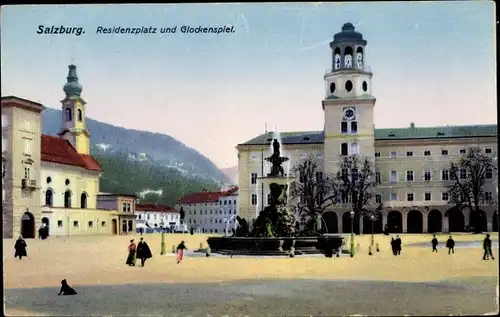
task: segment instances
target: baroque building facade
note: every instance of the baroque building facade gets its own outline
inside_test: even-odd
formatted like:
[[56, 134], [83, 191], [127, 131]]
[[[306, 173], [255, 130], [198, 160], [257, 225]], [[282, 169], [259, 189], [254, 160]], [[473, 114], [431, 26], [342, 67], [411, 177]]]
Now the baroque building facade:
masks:
[[[324, 129], [320, 131], [288, 132], [275, 133], [267, 132], [237, 146], [238, 156], [239, 215], [251, 223], [267, 204], [268, 191], [261, 180], [270, 170], [263, 158], [270, 155], [270, 145], [274, 138], [278, 138], [282, 145], [282, 155], [291, 158], [285, 165], [289, 177], [297, 178], [289, 173], [294, 165], [305, 159], [313, 158], [317, 161], [322, 173], [331, 175], [338, 172], [340, 157], [354, 154], [368, 159], [374, 163], [376, 176], [379, 182], [375, 200], [384, 204], [381, 216], [373, 225], [367, 216], [356, 220], [355, 225], [361, 232], [381, 231], [387, 225], [392, 232], [422, 232], [463, 231], [465, 226], [469, 224], [470, 210], [457, 210], [448, 205], [448, 197], [445, 186], [450, 177], [448, 170], [451, 162], [459, 160], [468, 148], [478, 146], [495, 160], [497, 156], [497, 125], [486, 125], [419, 127], [412, 123], [406, 128], [376, 129], [374, 123], [374, 108], [377, 100], [372, 94], [372, 71], [364, 64], [367, 42], [351, 23], [346, 23], [330, 44], [332, 56], [332, 65], [325, 75], [325, 97], [322, 102], [324, 117]], [[497, 190], [497, 176], [487, 172], [485, 185], [486, 203], [481, 209], [484, 221], [484, 230], [498, 231]], [[351, 232], [348, 205], [338, 205], [322, 213], [329, 233]], [[307, 220], [302, 216], [296, 215], [302, 224]]]
[[[2, 177], [3, 199], [2, 203], [3, 225], [3, 238], [10, 238], [20, 235], [26, 238], [35, 238], [38, 227], [48, 226], [50, 235], [123, 234], [135, 231], [135, 217], [132, 208], [123, 210], [118, 206], [111, 208], [99, 208], [99, 202], [106, 201], [105, 194], [99, 193], [99, 179], [102, 172], [101, 166], [90, 154], [90, 135], [87, 129], [85, 113], [86, 103], [81, 96], [82, 86], [78, 81], [76, 66], [70, 65], [66, 83], [64, 87], [65, 97], [62, 102], [61, 130], [58, 136], [42, 135], [42, 122], [41, 113], [45, 108], [42, 104], [14, 96], [1, 97], [2, 128]], [[115, 195], [115, 200], [119, 201], [128, 198]], [[131, 199], [130, 203], [135, 205], [135, 199]]]

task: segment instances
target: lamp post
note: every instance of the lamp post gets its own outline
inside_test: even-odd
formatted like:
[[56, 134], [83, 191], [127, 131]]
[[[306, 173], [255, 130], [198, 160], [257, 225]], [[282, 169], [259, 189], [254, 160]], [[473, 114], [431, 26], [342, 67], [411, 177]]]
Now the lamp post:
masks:
[[369, 250], [369, 255], [373, 255], [372, 248], [373, 250], [374, 242], [374, 226], [375, 216], [373, 215], [370, 216], [371, 222], [371, 242]]
[[350, 212], [351, 220], [351, 238], [350, 253], [350, 257], [354, 257], [354, 222], [354, 218], [355, 212], [353, 211]]
[[162, 212], [161, 230], [161, 255], [167, 254], [166, 253], [165, 234], [165, 227], [164, 212]]

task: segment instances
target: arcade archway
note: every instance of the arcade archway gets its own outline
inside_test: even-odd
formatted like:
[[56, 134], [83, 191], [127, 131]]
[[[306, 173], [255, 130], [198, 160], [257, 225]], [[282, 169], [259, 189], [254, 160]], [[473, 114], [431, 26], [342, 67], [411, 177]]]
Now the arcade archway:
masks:
[[338, 233], [338, 218], [336, 213], [334, 212], [324, 212], [322, 216], [326, 225], [327, 233]]
[[410, 233], [422, 233], [423, 231], [423, 217], [421, 212], [417, 210], [413, 209], [408, 212], [407, 219], [407, 232]]
[[475, 216], [476, 218], [477, 216], [477, 227], [478, 225], [477, 231], [475, 228], [475, 231], [486, 232], [487, 230], [487, 216], [485, 211], [481, 210], [479, 210], [478, 214], [472, 211], [469, 214], [469, 218], [471, 221], [471, 225], [476, 226]]
[[389, 233], [402, 233], [402, 215], [399, 211], [395, 210], [393, 210], [388, 213], [387, 218], [387, 224]]
[[[373, 233], [378, 234], [382, 233], [383, 231], [383, 222], [382, 215], [380, 212], [375, 216], [375, 220], [373, 223]], [[366, 234], [371, 234], [372, 232], [372, 221], [369, 216], [365, 216], [364, 218], [363, 216], [363, 233]]]
[[465, 221], [464, 217], [463, 212], [459, 210], [455, 207], [453, 207], [446, 212], [445, 215], [448, 219], [449, 227], [448, 225], [449, 231], [450, 232], [464, 232], [465, 230]]
[[[351, 233], [351, 219], [350, 212], [345, 212], [342, 217], [342, 232], [345, 233]], [[353, 225], [354, 233], [359, 234], [360, 230], [359, 229], [359, 215], [355, 215], [354, 217], [354, 221]]]
[[23, 215], [21, 219], [21, 236], [25, 239], [30, 239], [35, 238], [35, 219], [32, 213], [31, 213], [27, 211]]
[[428, 232], [431, 233], [442, 232], [442, 215], [440, 211], [435, 209], [431, 210], [428, 214]]

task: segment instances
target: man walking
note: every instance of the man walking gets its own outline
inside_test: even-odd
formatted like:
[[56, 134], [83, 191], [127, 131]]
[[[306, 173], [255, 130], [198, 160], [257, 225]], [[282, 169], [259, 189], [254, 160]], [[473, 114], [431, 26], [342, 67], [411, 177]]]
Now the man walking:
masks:
[[396, 240], [396, 249], [397, 255], [400, 255], [401, 253], [402, 245], [402, 241], [399, 235], [397, 235]]
[[437, 237], [436, 239], [436, 235], [433, 235], [433, 238], [431, 242], [432, 246], [432, 252], [438, 252], [437, 248], [438, 242]]
[[141, 236], [140, 241], [137, 246], [137, 259], [138, 257], [141, 261], [141, 267], [144, 267], [145, 261], [150, 258], [152, 258], [152, 254], [150, 249], [148, 245], [143, 239]]
[[485, 240], [484, 238], [483, 245], [484, 251], [483, 260], [488, 260], [490, 256], [493, 261], [494, 259], [492, 252], [492, 242], [490, 238], [490, 234], [487, 234]]
[[448, 248], [448, 253], [449, 255], [453, 253], [454, 254], [455, 241], [454, 240], [450, 234], [449, 238], [446, 243], [446, 247]]

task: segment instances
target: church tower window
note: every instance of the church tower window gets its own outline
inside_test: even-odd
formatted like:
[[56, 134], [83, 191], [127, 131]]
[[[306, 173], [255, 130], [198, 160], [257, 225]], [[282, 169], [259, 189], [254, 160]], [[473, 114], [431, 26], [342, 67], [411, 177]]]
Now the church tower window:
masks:
[[83, 121], [83, 119], [82, 110], [80, 109], [77, 110], [78, 117], [78, 121], [81, 121], [79, 122]]
[[70, 108], [66, 108], [65, 110], [66, 114], [66, 121], [72, 121], [72, 112]]

